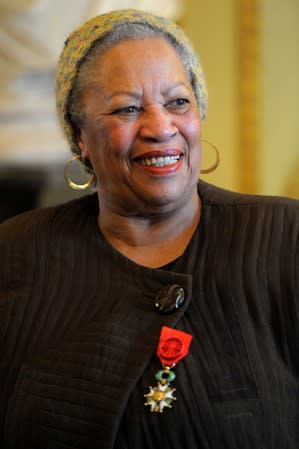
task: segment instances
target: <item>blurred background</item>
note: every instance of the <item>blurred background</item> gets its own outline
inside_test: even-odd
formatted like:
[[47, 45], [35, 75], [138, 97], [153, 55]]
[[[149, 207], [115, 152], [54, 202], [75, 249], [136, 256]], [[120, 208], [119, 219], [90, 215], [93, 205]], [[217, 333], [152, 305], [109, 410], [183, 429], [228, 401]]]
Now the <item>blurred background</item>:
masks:
[[[221, 163], [215, 173], [203, 176], [205, 180], [226, 188], [243, 192], [299, 197], [299, 0], [184, 0], [126, 0], [45, 0], [0, 0], [0, 221], [31, 208], [56, 204], [80, 195], [66, 186], [63, 177], [64, 166], [71, 154], [57, 122], [53, 87], [56, 63], [66, 37], [73, 29], [92, 16], [117, 8], [133, 7], [149, 11], [175, 19], [190, 37], [200, 57], [207, 79], [209, 95], [209, 105], [207, 117], [202, 126], [203, 137], [217, 146], [221, 153]], [[203, 167], [213, 164], [213, 152], [209, 146], [203, 145]]]

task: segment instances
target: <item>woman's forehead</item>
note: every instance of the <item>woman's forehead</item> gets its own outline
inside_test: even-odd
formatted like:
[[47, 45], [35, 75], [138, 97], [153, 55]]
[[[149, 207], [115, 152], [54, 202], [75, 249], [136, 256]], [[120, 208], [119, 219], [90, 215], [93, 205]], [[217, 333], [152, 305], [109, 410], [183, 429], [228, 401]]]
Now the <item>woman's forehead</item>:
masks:
[[142, 96], [142, 90], [146, 86], [148, 91], [159, 89], [161, 93], [167, 95], [172, 90], [184, 87], [191, 90], [188, 75], [176, 50], [165, 40], [158, 38], [150, 38], [146, 39], [125, 41], [117, 44], [108, 50], [98, 58], [92, 70], [94, 72], [92, 78], [103, 92], [108, 90], [110, 97], [121, 96]]
[[176, 71], [180, 73], [186, 72], [179, 54], [168, 42], [161, 38], [147, 38], [139, 40], [127, 40], [115, 45], [102, 54], [96, 59], [93, 69], [98, 75], [104, 75], [115, 76], [120, 84], [122, 81], [121, 75], [125, 77], [146, 75], [148, 70], [152, 70], [157, 73]]

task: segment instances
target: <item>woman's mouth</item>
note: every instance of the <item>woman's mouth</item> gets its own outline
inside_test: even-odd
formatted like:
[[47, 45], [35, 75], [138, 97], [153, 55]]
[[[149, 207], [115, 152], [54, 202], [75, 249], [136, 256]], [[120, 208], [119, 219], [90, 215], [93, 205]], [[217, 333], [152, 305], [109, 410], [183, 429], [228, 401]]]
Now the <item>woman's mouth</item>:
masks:
[[180, 160], [181, 156], [182, 155], [176, 155], [172, 156], [163, 156], [142, 158], [137, 162], [141, 163], [143, 166], [154, 167], [163, 167], [175, 164]]
[[135, 162], [144, 170], [153, 175], [164, 176], [176, 173], [182, 165], [184, 154], [180, 151], [172, 152], [168, 154], [158, 152], [153, 153], [153, 152], [145, 154], [134, 159]]

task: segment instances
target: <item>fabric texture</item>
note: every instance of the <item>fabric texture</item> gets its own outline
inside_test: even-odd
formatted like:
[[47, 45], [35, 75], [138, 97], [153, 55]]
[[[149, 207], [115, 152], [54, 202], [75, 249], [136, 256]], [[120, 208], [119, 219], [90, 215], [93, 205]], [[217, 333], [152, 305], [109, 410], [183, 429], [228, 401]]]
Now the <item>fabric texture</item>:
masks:
[[[184, 254], [167, 270], [145, 268], [132, 262], [113, 249], [99, 231], [96, 221], [98, 206], [96, 194], [57, 207], [29, 212], [0, 225], [0, 331], [1, 351], [0, 374], [0, 446], [6, 449], [96, 449], [151, 449], [155, 448], [188, 449], [294, 449], [299, 447], [299, 402], [298, 398], [299, 354], [298, 348], [299, 336], [299, 201], [285, 199], [242, 195], [215, 188], [200, 181], [199, 191], [203, 204], [200, 224]], [[155, 382], [154, 375], [160, 366], [155, 351], [162, 325], [179, 328], [193, 335], [190, 353], [175, 369], [177, 377], [174, 383], [177, 398], [173, 407], [157, 415], [144, 406], [144, 395]], [[186, 300], [181, 309], [171, 315], [160, 315], [154, 308], [155, 297], [164, 286], [176, 283], [186, 290]]]
[[201, 118], [204, 119], [207, 107], [207, 92], [205, 78], [203, 72], [202, 67], [190, 41], [184, 32], [176, 24], [166, 17], [160, 17], [147, 12], [133, 9], [111, 11], [93, 18], [71, 33], [60, 56], [57, 70], [56, 83], [56, 99], [58, 114], [69, 143], [73, 149], [80, 153], [75, 135], [67, 113], [70, 94], [80, 66], [86, 55], [95, 42], [112, 30], [115, 25], [126, 23], [130, 23], [147, 24], [156, 29], [162, 30], [171, 35], [174, 40], [184, 47], [190, 57], [190, 66], [185, 67], [187, 71], [191, 70]]

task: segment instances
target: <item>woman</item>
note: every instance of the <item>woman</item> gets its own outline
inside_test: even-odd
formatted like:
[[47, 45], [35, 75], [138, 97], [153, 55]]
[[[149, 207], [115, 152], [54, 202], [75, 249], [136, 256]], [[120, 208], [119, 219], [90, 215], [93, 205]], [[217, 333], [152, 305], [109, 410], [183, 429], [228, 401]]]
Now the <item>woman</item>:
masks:
[[201, 67], [187, 38], [179, 28], [165, 19], [132, 10], [113, 12], [93, 19], [74, 32], [66, 43], [59, 62], [57, 81], [58, 111], [72, 149], [86, 165], [97, 185], [97, 193], [56, 207], [28, 212], [1, 225], [0, 240], [2, 261], [1, 278], [1, 337], [3, 341], [1, 369], [1, 422], [4, 448], [117, 448], [249, 448], [297, 448], [299, 443], [298, 354], [299, 204], [296, 200], [243, 195], [222, 190], [198, 180], [201, 150], [200, 127], [205, 115], [207, 96]]

